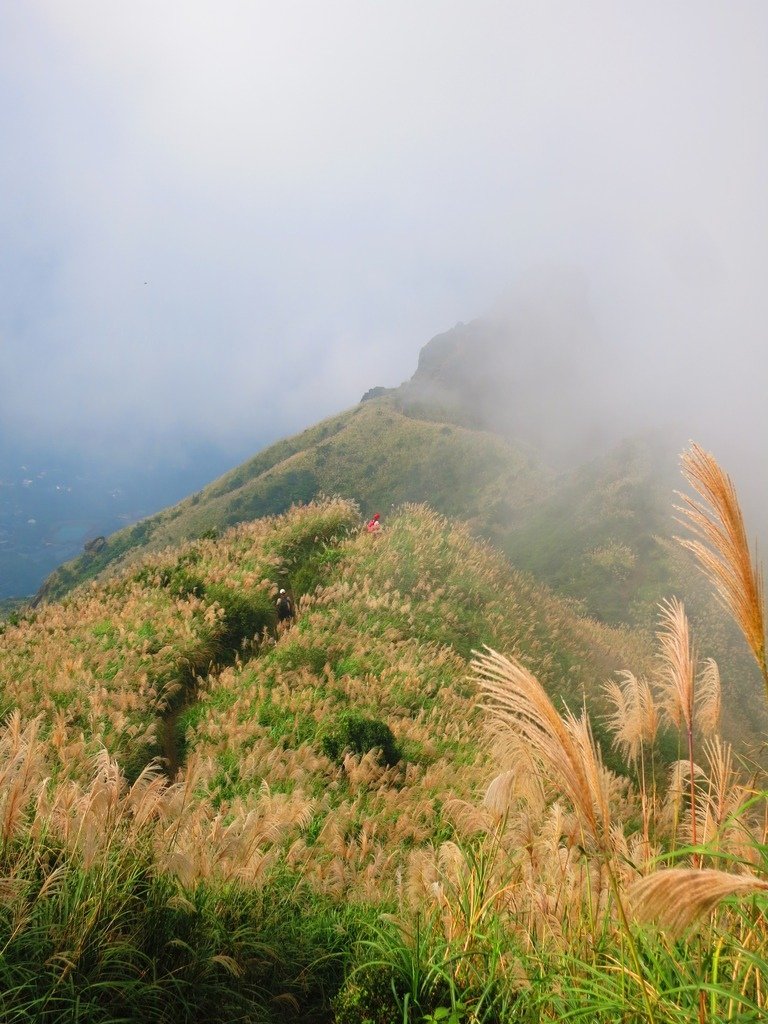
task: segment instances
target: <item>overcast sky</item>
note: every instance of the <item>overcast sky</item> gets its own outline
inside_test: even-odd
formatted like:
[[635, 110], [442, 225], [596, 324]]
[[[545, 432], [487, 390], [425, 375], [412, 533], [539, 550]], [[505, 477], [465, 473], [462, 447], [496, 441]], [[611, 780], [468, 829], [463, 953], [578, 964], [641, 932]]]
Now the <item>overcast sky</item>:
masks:
[[768, 293], [768, 3], [745, 2], [442, 0], [247, 0], [113, 0], [25, 0], [0, 6], [0, 430], [6, 446], [33, 440], [133, 456], [204, 441], [247, 450], [351, 405], [373, 384], [395, 385], [412, 374], [419, 348], [435, 333], [484, 313], [519, 282], [561, 266], [584, 279], [600, 334], [625, 361], [624, 387], [628, 406], [654, 401], [659, 416], [702, 408], [736, 445], [765, 461]]

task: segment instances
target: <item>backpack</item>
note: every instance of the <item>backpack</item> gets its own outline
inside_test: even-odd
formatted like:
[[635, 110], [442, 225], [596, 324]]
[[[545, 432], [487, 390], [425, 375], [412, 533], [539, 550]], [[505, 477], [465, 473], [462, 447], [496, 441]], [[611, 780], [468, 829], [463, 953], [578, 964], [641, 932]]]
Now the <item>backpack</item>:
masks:
[[292, 617], [293, 612], [291, 599], [286, 595], [282, 595], [278, 598], [277, 605], [278, 618], [283, 619]]

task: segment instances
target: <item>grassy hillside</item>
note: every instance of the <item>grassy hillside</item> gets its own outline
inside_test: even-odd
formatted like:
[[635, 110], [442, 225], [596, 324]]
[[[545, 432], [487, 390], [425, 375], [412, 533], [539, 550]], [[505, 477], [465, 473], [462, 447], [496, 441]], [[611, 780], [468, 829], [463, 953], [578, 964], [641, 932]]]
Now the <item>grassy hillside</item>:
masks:
[[[397, 711], [399, 728], [418, 709], [403, 687], [407, 684], [431, 692], [435, 659], [447, 658], [454, 690], [463, 691], [462, 676], [472, 649], [488, 642], [527, 657], [555, 692], [577, 704], [610, 671], [637, 657], [640, 641], [631, 632], [600, 627], [510, 568], [501, 555], [471, 539], [466, 527], [456, 527], [420, 505], [394, 513], [380, 539], [361, 534], [359, 512], [352, 502], [336, 499], [233, 528], [219, 539], [210, 537], [144, 557], [103, 582], [91, 582], [65, 598], [5, 624], [0, 639], [0, 675], [4, 710], [43, 715], [63, 752], [56, 753], [57, 771], [82, 770], [81, 758], [74, 758], [67, 744], [82, 752], [103, 745], [134, 775], [155, 755], [163, 753], [163, 721], [192, 700], [198, 717], [212, 700], [221, 721], [218, 692], [224, 678], [241, 697], [254, 678], [278, 694], [275, 677], [305, 680], [307, 702], [331, 680], [366, 687], [375, 676], [376, 687], [362, 703], [335, 692], [334, 700], [368, 708], [403, 699], [408, 706]], [[289, 636], [263, 640], [275, 632], [274, 595], [279, 585], [288, 586], [300, 600], [301, 620]], [[253, 730], [260, 714], [258, 707], [246, 716]]]
[[[375, 539], [360, 533], [359, 512], [350, 502], [333, 500], [145, 557], [122, 572], [4, 625], [0, 640], [0, 678], [7, 725], [0, 739], [0, 803], [7, 912], [0, 920], [4, 953], [3, 1019], [53, 1019], [77, 1005], [77, 1021], [126, 1020], [277, 1020], [300, 1006], [310, 1021], [323, 1019], [329, 996], [340, 985], [367, 907], [392, 907], [404, 872], [416, 883], [422, 858], [461, 829], [468, 802], [478, 800], [494, 770], [467, 670], [471, 648], [487, 641], [515, 650], [545, 677], [555, 693], [579, 703], [583, 688], [639, 653], [634, 637], [584, 621], [456, 527], [421, 507], [406, 508]], [[282, 583], [299, 599], [298, 622], [287, 632], [275, 631], [273, 592]], [[170, 787], [150, 764], [156, 754], [178, 778]]]
[[[0, 733], [1, 1017], [10, 1020], [274, 1022], [284, 1020], [423, 1024], [427, 1020], [542, 1023], [583, 1005], [591, 1020], [699, 1021], [699, 961], [679, 945], [646, 945], [659, 1001], [658, 1017], [648, 1016], [635, 983], [611, 989], [608, 965], [627, 955], [609, 879], [623, 890], [652, 868], [654, 856], [687, 846], [694, 817], [713, 863], [720, 852], [754, 866], [751, 816], [732, 818], [749, 793], [727, 765], [727, 746], [697, 741], [699, 811], [689, 814], [684, 759], [666, 785], [666, 765], [684, 751], [673, 728], [632, 739], [632, 681], [606, 692], [602, 684], [624, 667], [653, 674], [657, 720], [669, 698], [643, 635], [586, 618], [458, 525], [423, 506], [407, 505], [390, 515], [380, 536], [366, 535], [355, 503], [334, 498], [141, 557], [114, 574], [2, 625], [0, 676], [6, 721]], [[592, 765], [589, 801], [603, 801], [599, 829], [573, 790], [582, 770], [573, 759], [565, 775], [535, 749], [540, 732], [516, 738], [508, 721], [490, 731], [472, 651], [485, 645], [505, 651], [541, 680], [552, 702], [548, 725], [574, 757]], [[766, 948], [762, 910], [739, 940], [737, 916], [719, 931], [718, 976], [709, 1005], [736, 1003], [742, 1020], [759, 1020], [766, 1000], [739, 959], [738, 940], [761, 957]], [[297, 621], [287, 629], [275, 626], [274, 595], [281, 585], [297, 598]], [[593, 725], [572, 717], [587, 700]]]
[[42, 592], [45, 599], [57, 598], [85, 579], [90, 579], [116, 561], [139, 549], [155, 550], [256, 518], [286, 511], [292, 503], [311, 500], [321, 494], [341, 494], [359, 503], [364, 512], [380, 511], [385, 516], [394, 504], [427, 501], [441, 512], [475, 521], [480, 529], [491, 519], [507, 519], [546, 490], [548, 474], [532, 457], [496, 435], [463, 428], [453, 424], [415, 419], [400, 412], [390, 398], [371, 400], [273, 446], [181, 503], [111, 536], [100, 551], [84, 555], [52, 574]]
[[625, 443], [609, 455], [557, 476], [500, 436], [436, 419], [420, 419], [402, 412], [396, 394], [372, 400], [275, 445], [186, 500], [108, 538], [106, 546], [65, 565], [50, 578], [43, 592], [46, 599], [60, 598], [74, 586], [166, 546], [196, 538], [213, 537], [234, 524], [285, 511], [293, 502], [335, 492], [357, 501], [366, 514], [382, 511], [385, 523], [394, 504], [426, 500], [440, 512], [465, 518], [474, 534], [491, 539], [512, 561], [565, 597], [576, 600], [586, 613], [613, 625], [641, 625], [650, 635], [655, 627], [660, 599], [674, 593], [688, 603], [697, 631], [721, 665], [734, 693], [727, 729], [731, 738], [751, 744], [755, 735], [749, 696], [758, 684], [755, 670], [741, 640], [729, 626], [691, 564], [670, 540], [674, 527], [671, 506], [673, 488], [679, 484], [673, 458], [663, 444], [648, 438]]

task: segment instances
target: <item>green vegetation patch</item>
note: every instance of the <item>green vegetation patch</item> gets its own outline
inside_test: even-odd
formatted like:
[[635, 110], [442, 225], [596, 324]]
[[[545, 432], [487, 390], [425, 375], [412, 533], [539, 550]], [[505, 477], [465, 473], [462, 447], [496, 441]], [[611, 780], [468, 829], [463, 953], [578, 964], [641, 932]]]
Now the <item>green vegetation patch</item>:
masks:
[[402, 755], [391, 728], [384, 722], [367, 717], [355, 711], [349, 710], [340, 712], [330, 723], [326, 724], [321, 737], [321, 749], [332, 761], [340, 762], [346, 752], [363, 755], [373, 750], [378, 750], [384, 763], [389, 767], [398, 763]]
[[76, 1022], [83, 1024], [146, 1021], [222, 1024], [240, 1021], [274, 1024], [285, 1020], [284, 1005], [308, 1019], [325, 1020], [331, 999], [342, 985], [350, 944], [360, 933], [365, 909], [339, 905], [317, 893], [288, 871], [276, 872], [259, 887], [206, 881], [184, 889], [173, 877], [155, 871], [145, 848], [124, 847], [103, 863], [85, 870], [62, 848], [51, 844], [38, 848], [26, 844], [4, 855], [3, 871], [14, 876], [13, 892], [5, 894], [0, 911], [0, 1016], [3, 1021]]

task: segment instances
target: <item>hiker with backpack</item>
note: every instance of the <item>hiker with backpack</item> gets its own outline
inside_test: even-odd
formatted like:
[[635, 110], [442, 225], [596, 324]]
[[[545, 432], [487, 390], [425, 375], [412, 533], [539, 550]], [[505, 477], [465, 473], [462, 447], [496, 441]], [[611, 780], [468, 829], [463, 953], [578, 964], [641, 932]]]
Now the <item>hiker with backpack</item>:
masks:
[[293, 620], [295, 616], [295, 611], [294, 604], [292, 600], [285, 590], [280, 588], [276, 604], [276, 608], [278, 624], [278, 628], [286, 624], [290, 624]]

